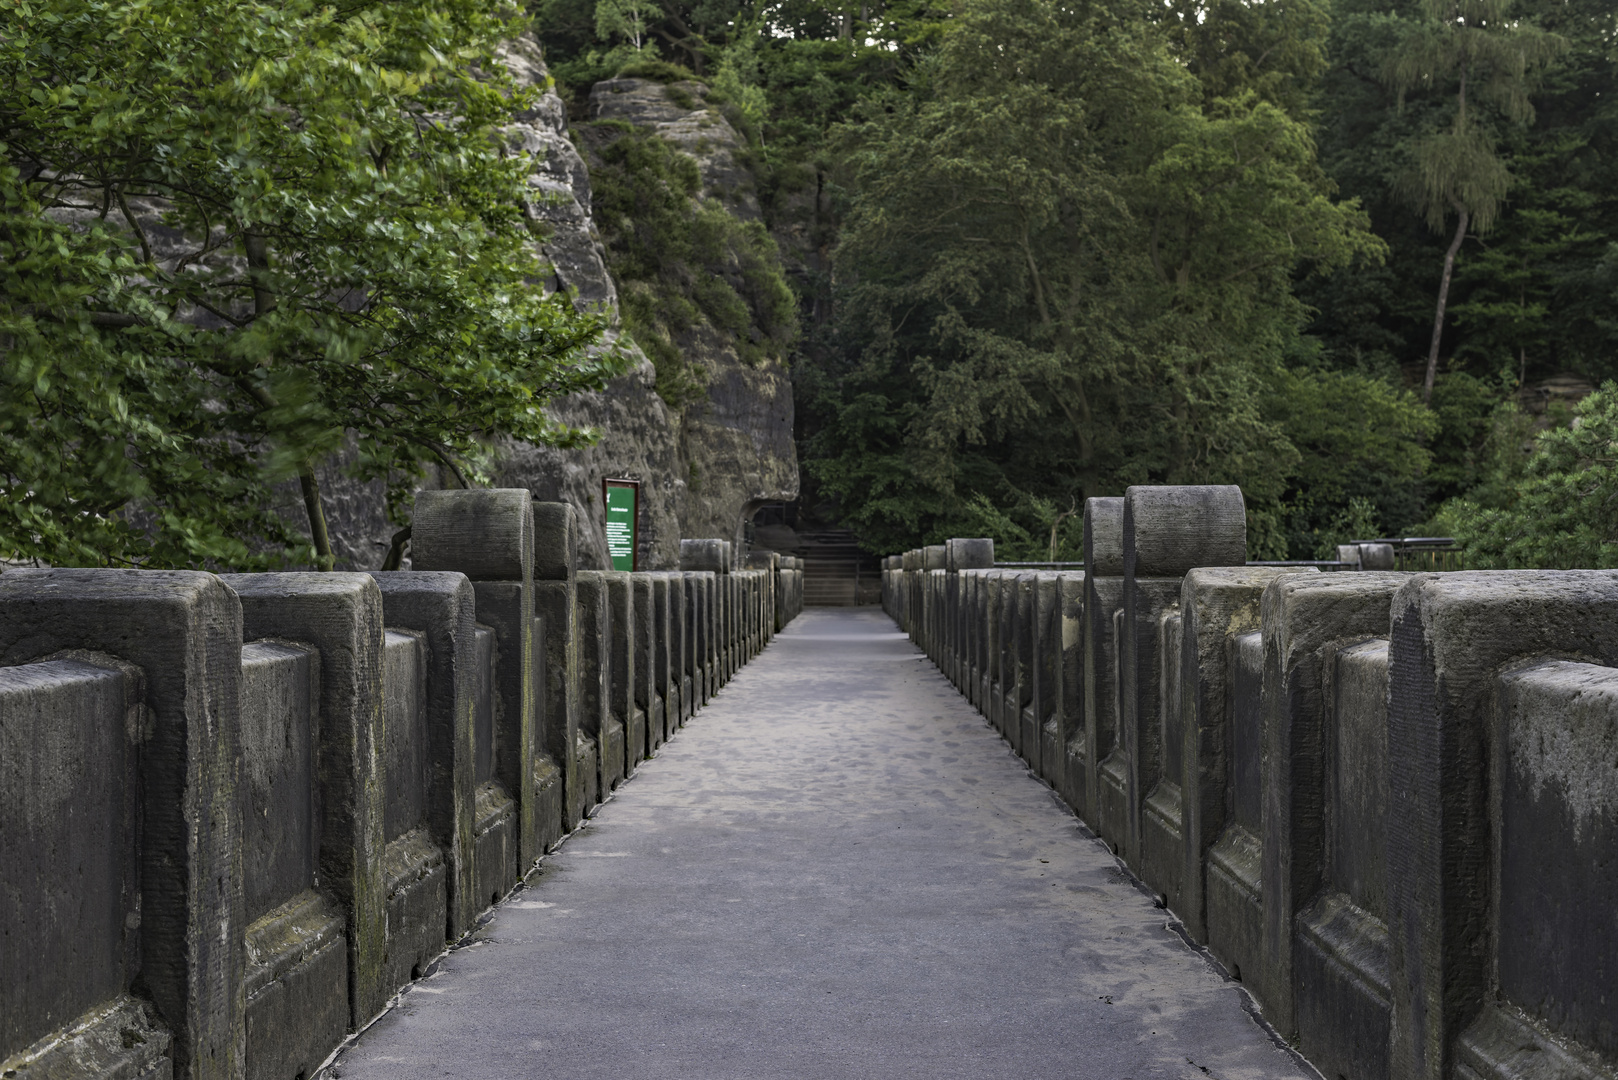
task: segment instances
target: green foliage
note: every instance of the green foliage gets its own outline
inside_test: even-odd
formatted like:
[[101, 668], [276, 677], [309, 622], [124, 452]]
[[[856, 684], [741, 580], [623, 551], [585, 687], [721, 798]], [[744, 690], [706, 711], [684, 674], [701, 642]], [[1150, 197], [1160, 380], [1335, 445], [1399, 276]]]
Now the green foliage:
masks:
[[1438, 427], [1433, 416], [1409, 391], [1395, 388], [1383, 380], [1356, 372], [1309, 369], [1284, 371], [1272, 384], [1269, 411], [1300, 456], [1288, 479], [1284, 515], [1287, 551], [1294, 557], [1334, 557], [1337, 543], [1388, 535], [1408, 524], [1419, 510], [1408, 502], [1409, 488], [1426, 474], [1431, 456], [1427, 445]]
[[1541, 71], [1566, 45], [1562, 39], [1512, 17], [1513, 0], [1423, 0], [1423, 19], [1411, 20], [1400, 46], [1384, 55], [1382, 76], [1401, 96], [1415, 89], [1454, 87], [1453, 109], [1444, 126], [1426, 131], [1409, 142], [1410, 163], [1397, 180], [1397, 190], [1423, 214], [1430, 228], [1441, 232], [1450, 213], [1467, 212], [1479, 234], [1489, 232], [1511, 180], [1508, 168], [1496, 153], [1497, 132], [1488, 109], [1508, 124], [1527, 124], [1534, 116], [1529, 96]]
[[722, 52], [713, 83], [715, 94], [729, 105], [726, 114], [751, 143], [761, 143], [769, 110], [768, 95], [760, 84], [760, 63], [758, 44], [758, 32], [755, 27], [754, 32], [741, 34]]
[[689, 69], [683, 66], [665, 61], [654, 56], [639, 54], [618, 69], [614, 77], [619, 78], [635, 78], [664, 83], [673, 83], [692, 80], [696, 77]]
[[594, 16], [596, 33], [601, 40], [609, 40], [615, 37], [623, 37], [637, 53], [641, 50], [645, 34], [647, 17], [653, 13], [655, 6], [648, 0], [596, 0]]
[[[1463, 545], [1466, 563], [1470, 568], [1618, 568], [1618, 383], [1608, 382], [1578, 405], [1572, 425], [1543, 432], [1534, 440], [1532, 454], [1520, 465], [1512, 464], [1508, 455], [1501, 463], [1516, 476], [1487, 493], [1493, 505], [1469, 498], [1449, 502], [1438, 519]], [[1506, 441], [1521, 433], [1520, 425], [1502, 424]]]
[[707, 335], [735, 348], [742, 361], [753, 364], [785, 359], [798, 331], [796, 302], [783, 276], [775, 242], [761, 223], [740, 221], [722, 205], [700, 197], [701, 181], [696, 161], [656, 135], [611, 124], [596, 124], [580, 129], [594, 156], [591, 173], [595, 216], [608, 252], [608, 264], [618, 284], [625, 325], [656, 366], [658, 394], [678, 409], [700, 399], [706, 388], [706, 372], [686, 359], [687, 348]]
[[[0, 496], [0, 554], [64, 565], [258, 567], [310, 560], [331, 565], [315, 468], [351, 434], [358, 439], [358, 477], [385, 480], [395, 519], [429, 464], [478, 483], [493, 435], [571, 446], [587, 434], [560, 428], [541, 411], [550, 397], [604, 385], [623, 360], [592, 349], [600, 324], [529, 283], [537, 253], [523, 219], [527, 167], [503, 151], [499, 127], [528, 102], [501, 74], [494, 47], [520, 28], [513, 12], [475, 0], [406, 5], [361, 2], [338, 8], [248, 0], [4, 0], [0, 55]], [[309, 514], [309, 538], [275, 510], [275, 484], [298, 478]]]
[[1197, 79], [1208, 103], [1252, 93], [1304, 120], [1318, 80], [1327, 65], [1326, 46], [1332, 11], [1328, 0], [1293, 0], [1287, 3], [1250, 3], [1245, 0], [1170, 0], [1161, 13], [1174, 52]]
[[809, 467], [861, 536], [878, 549], [910, 546], [917, 537], [958, 534], [979, 495], [1001, 508], [1040, 501], [1059, 506], [1136, 483], [1242, 482], [1247, 493], [1259, 554], [1284, 554], [1281, 501], [1301, 457], [1263, 405], [1266, 384], [1281, 376], [1305, 313], [1292, 297], [1289, 275], [1302, 264], [1324, 271], [1380, 252], [1356, 207], [1331, 201], [1304, 124], [1251, 92], [1207, 103], [1145, 7], [1124, 2], [1057, 5], [1037, 0], [978, 0], [959, 9], [935, 56], [914, 71], [909, 92], [879, 97], [848, 130], [852, 197], [838, 256], [845, 278], [840, 339], [857, 357], [838, 378], [817, 384], [818, 407], [832, 418], [809, 446]]

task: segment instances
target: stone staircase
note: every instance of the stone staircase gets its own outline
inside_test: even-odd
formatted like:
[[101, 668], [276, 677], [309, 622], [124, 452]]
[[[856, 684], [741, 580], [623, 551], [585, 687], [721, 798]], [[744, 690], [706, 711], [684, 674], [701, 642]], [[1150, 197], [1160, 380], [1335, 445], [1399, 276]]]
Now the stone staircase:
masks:
[[862, 550], [853, 533], [845, 529], [826, 529], [800, 533], [799, 553], [805, 562], [805, 604], [809, 606], [850, 606], [880, 602], [881, 581], [879, 560]]

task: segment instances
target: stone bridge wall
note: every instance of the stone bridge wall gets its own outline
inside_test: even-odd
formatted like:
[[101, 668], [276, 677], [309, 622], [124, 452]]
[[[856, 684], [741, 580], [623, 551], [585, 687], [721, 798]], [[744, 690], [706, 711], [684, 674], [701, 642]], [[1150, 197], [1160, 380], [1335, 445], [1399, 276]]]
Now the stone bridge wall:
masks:
[[728, 541], [685, 541], [680, 572], [577, 571], [572, 507], [505, 490], [421, 492], [414, 519], [412, 571], [230, 575], [160, 571], [12, 570], [0, 575], [0, 1005], [0, 1071], [10, 1077], [261, 1078], [305, 1078], [528, 873], [602, 798], [666, 740], [801, 608], [801, 567], [773, 555], [736, 567]]
[[991, 541], [955, 540], [886, 560], [884, 607], [1016, 750], [1256, 1000], [1266, 1019], [1330, 1080], [1612, 1080], [1618, 1063], [1618, 571], [1338, 572], [1246, 566], [1242, 498], [1237, 488], [1131, 488], [1124, 498], [1088, 500], [1084, 570], [994, 568]]

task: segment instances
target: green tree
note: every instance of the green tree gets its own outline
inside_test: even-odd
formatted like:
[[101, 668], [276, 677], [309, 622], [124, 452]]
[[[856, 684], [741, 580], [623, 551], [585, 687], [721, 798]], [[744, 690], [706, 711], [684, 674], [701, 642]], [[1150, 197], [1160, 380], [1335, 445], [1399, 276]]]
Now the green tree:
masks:
[[1161, 11], [1174, 51], [1198, 81], [1208, 102], [1254, 93], [1299, 120], [1306, 119], [1326, 61], [1326, 43], [1331, 20], [1329, 0], [1285, 0], [1253, 4], [1244, 0], [1170, 0]]
[[1482, 235], [1493, 226], [1513, 177], [1498, 153], [1497, 118], [1508, 124], [1527, 125], [1535, 116], [1529, 95], [1544, 68], [1566, 45], [1562, 39], [1512, 17], [1513, 0], [1422, 0], [1425, 19], [1416, 24], [1403, 43], [1384, 60], [1383, 77], [1401, 95], [1415, 89], [1453, 88], [1453, 106], [1446, 126], [1424, 132], [1408, 144], [1409, 164], [1397, 182], [1401, 194], [1422, 214], [1431, 230], [1442, 233], [1452, 212], [1457, 223], [1443, 262], [1422, 396], [1424, 403], [1432, 397], [1451, 281], [1457, 255], [1470, 228]]
[[1467, 564], [1471, 568], [1618, 568], [1618, 383], [1608, 382], [1577, 405], [1573, 424], [1545, 431], [1534, 438], [1532, 454], [1524, 461], [1513, 445], [1522, 438], [1522, 426], [1505, 415], [1499, 429], [1505, 443], [1496, 467], [1509, 475], [1510, 483], [1490, 485], [1493, 499], [1457, 499], [1446, 505], [1438, 520], [1462, 543]]
[[648, 0], [596, 0], [594, 14], [596, 35], [603, 40], [609, 40], [614, 37], [624, 37], [636, 51], [641, 50], [646, 32], [647, 18], [658, 9]]
[[[498, 61], [499, 42], [522, 29], [512, 10], [478, 0], [402, 5], [363, 1], [337, 9], [297, 0], [7, 0], [0, 42], [0, 478], [0, 553], [59, 564], [244, 567], [333, 560], [316, 466], [353, 437], [360, 479], [385, 479], [395, 520], [428, 465], [476, 484], [496, 434], [566, 446], [584, 436], [554, 424], [542, 409], [551, 397], [603, 385], [623, 361], [596, 346], [601, 323], [533, 284], [536, 248], [525, 219], [526, 163], [505, 151], [500, 127], [527, 104]], [[303, 494], [308, 536], [275, 511], [275, 484], [296, 478]]]
[[1305, 314], [1291, 293], [1290, 274], [1303, 263], [1325, 270], [1379, 250], [1355, 207], [1332, 202], [1305, 125], [1251, 92], [1210, 103], [1176, 58], [1150, 5], [1125, 2], [1058, 5], [1036, 0], [979, 0], [963, 7], [944, 32], [938, 53], [914, 71], [909, 91], [875, 99], [849, 134], [852, 200], [837, 259], [844, 288], [839, 333], [848, 366], [817, 386], [833, 419], [810, 446], [810, 467], [856, 529], [875, 546], [903, 546], [962, 527], [976, 496], [984, 496], [1034, 537], [1043, 531], [1040, 509], [1143, 482], [1242, 482], [1262, 551], [1281, 553], [1281, 494], [1299, 456], [1264, 408], [1265, 382], [1281, 369]]

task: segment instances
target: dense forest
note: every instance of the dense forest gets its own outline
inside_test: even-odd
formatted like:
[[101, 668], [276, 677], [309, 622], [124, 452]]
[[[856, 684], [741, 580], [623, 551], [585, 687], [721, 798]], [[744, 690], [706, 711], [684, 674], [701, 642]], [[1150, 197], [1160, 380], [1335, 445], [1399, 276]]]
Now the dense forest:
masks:
[[[990, 535], [1013, 557], [1074, 558], [1083, 500], [1137, 483], [1239, 483], [1246, 492], [1253, 558], [1319, 558], [1347, 539], [1423, 533], [1460, 537], [1469, 565], [1618, 565], [1618, 386], [1618, 170], [1618, 15], [1608, 0], [873, 0], [836, 8], [794, 0], [540, 0], [528, 8], [487, 0], [320, 5], [310, 0], [0, 0], [0, 467], [0, 556], [62, 565], [331, 566], [317, 465], [357, 438], [356, 475], [386, 485], [392, 520], [405, 526], [410, 492], [429, 469], [462, 484], [485, 483], [495, 435], [568, 448], [592, 437], [549, 420], [547, 402], [606, 385], [630, 363], [622, 349], [599, 347], [611, 313], [579, 310], [537, 283], [527, 173], [501, 134], [535, 97], [504, 73], [501, 42], [535, 33], [585, 158], [626, 335], [655, 363], [658, 393], [676, 410], [702, 396], [676, 331], [697, 324], [732, 335], [742, 360], [792, 364], [805, 516], [850, 527], [876, 553], [959, 535]], [[761, 221], [701, 201], [690, 157], [628, 125], [589, 116], [590, 90], [604, 79], [663, 82], [670, 100], [720, 108], [739, 134]], [[295, 485], [308, 523], [268, 508]]]
[[793, 357], [807, 511], [849, 525], [873, 551], [891, 551], [953, 535], [991, 535], [1016, 555], [1074, 558], [1081, 501], [1138, 483], [1239, 482], [1247, 495], [1254, 557], [1317, 558], [1351, 537], [1446, 533], [1467, 541], [1472, 565], [1610, 563], [1612, 400], [1590, 390], [1618, 374], [1618, 207], [1612, 182], [1618, 142], [1618, 17], [1606, 0], [1079, 0], [870, 1], [844, 7], [709, 0], [543, 0], [533, 14], [555, 78], [579, 109], [595, 81], [619, 75], [705, 82], [749, 140], [769, 228], [792, 257], [803, 325]]

